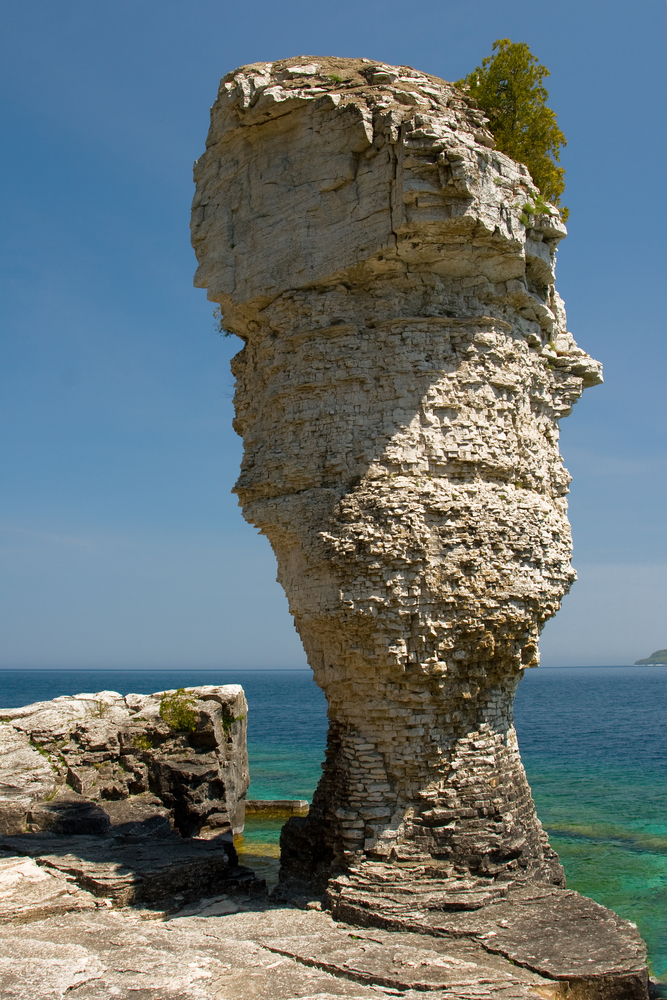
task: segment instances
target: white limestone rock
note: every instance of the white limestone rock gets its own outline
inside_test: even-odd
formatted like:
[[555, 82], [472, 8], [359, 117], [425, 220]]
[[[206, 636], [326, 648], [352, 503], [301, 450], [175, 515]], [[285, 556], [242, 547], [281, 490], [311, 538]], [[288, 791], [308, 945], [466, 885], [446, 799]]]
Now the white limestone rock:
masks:
[[569, 479], [558, 450], [559, 424], [587, 386], [601, 382], [600, 366], [574, 343], [554, 284], [557, 245], [567, 232], [556, 208], [532, 213], [537, 190], [526, 168], [496, 150], [482, 113], [453, 85], [414, 70], [361, 60], [303, 57], [240, 68], [224, 77], [212, 113], [206, 151], [196, 164], [191, 236], [199, 264], [195, 281], [221, 309], [223, 327], [243, 338], [244, 347], [234, 359], [236, 426], [245, 452], [236, 490], [246, 518], [268, 536], [278, 560], [279, 576], [317, 681], [327, 694], [331, 724], [325, 769], [308, 818], [289, 820], [282, 838], [283, 875], [326, 883], [332, 871], [372, 864], [415, 865], [422, 873], [446, 865], [480, 879], [562, 879], [562, 872], [537, 819], [511, 722], [514, 692], [525, 668], [538, 664], [538, 636], [574, 580], [566, 497]]
[[111, 826], [153, 823], [161, 826], [165, 816], [183, 836], [212, 836], [242, 832], [245, 798], [249, 780], [246, 735], [247, 703], [240, 685], [189, 687], [183, 696], [192, 729], [180, 729], [161, 714], [163, 699], [176, 691], [157, 692], [151, 696], [104, 691], [67, 696], [12, 709], [0, 709], [0, 833], [10, 835], [45, 829], [60, 834], [105, 834]]

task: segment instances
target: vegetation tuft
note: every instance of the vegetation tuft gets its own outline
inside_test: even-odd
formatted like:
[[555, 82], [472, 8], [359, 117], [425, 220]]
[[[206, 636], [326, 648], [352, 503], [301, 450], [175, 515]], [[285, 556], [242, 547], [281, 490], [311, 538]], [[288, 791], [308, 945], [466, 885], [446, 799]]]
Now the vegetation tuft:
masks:
[[160, 715], [172, 729], [179, 731], [195, 731], [197, 722], [197, 713], [194, 709], [195, 699], [186, 693], [185, 689], [180, 688], [173, 694], [163, 696], [160, 703]]
[[230, 734], [232, 725], [237, 722], [243, 721], [245, 719], [245, 715], [241, 715], [237, 717], [230, 717], [223, 714], [222, 719], [222, 723], [225, 734], [227, 737]]
[[[513, 43], [508, 38], [496, 40], [493, 45], [494, 55], [484, 58], [479, 66], [456, 84], [467, 92], [485, 112], [498, 149], [527, 167], [543, 198], [558, 206], [565, 186], [563, 168], [558, 166], [561, 147], [568, 143], [557, 123], [556, 115], [546, 104], [549, 95], [543, 84], [544, 78], [550, 75], [548, 69], [539, 63], [526, 43]], [[563, 207], [560, 214], [567, 219], [568, 209]]]
[[[531, 226], [533, 216], [543, 214], [549, 214], [549, 206], [545, 201], [541, 194], [538, 194], [533, 203], [529, 201], [520, 206], [514, 206], [522, 208], [520, 218], [522, 222], [527, 228]], [[565, 209], [562, 214], [565, 214]]]
[[[220, 304], [213, 310], [214, 324], [217, 333], [225, 337], [231, 336], [231, 331], [224, 329], [224, 320]], [[234, 248], [234, 244], [230, 244], [230, 248]]]
[[154, 744], [152, 742], [149, 738], [142, 734], [134, 737], [132, 741], [132, 746], [138, 749], [146, 751], [154, 748]]

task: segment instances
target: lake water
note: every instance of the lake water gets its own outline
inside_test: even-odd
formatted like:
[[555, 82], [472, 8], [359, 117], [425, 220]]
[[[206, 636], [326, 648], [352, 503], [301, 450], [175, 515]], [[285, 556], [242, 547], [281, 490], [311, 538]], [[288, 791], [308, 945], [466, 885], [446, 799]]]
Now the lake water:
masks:
[[[566, 870], [568, 886], [592, 897], [637, 924], [648, 943], [654, 975], [667, 980], [667, 667], [542, 668], [525, 672], [515, 703], [516, 724], [523, 759], [541, 820]], [[252, 798], [310, 798], [319, 777], [327, 728], [325, 699], [308, 671], [179, 670], [0, 670], [0, 706], [12, 707], [65, 694], [111, 689], [123, 694], [202, 684], [242, 683], [249, 703], [248, 734]], [[276, 855], [280, 821], [249, 822], [245, 840], [249, 854]]]

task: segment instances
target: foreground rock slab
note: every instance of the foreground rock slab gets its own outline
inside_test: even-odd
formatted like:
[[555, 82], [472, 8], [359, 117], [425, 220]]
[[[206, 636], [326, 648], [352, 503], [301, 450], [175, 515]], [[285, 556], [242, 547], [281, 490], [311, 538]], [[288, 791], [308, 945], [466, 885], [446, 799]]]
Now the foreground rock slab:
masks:
[[555, 981], [568, 984], [568, 995], [640, 998], [647, 996], [648, 982], [646, 947], [635, 925], [617, 916], [614, 912], [575, 892], [544, 884], [529, 883], [520, 887], [510, 884], [504, 893], [491, 900], [478, 886], [468, 886], [472, 900], [463, 893], [454, 891], [450, 910], [440, 909], [441, 893], [428, 895], [428, 881], [415, 891], [406, 886], [400, 891], [396, 885], [373, 886], [372, 892], [353, 877], [342, 877], [333, 882], [329, 894], [334, 916], [356, 924], [444, 937], [467, 938], [480, 942], [485, 950]]
[[271, 951], [297, 959], [302, 964], [363, 983], [385, 987], [398, 991], [459, 992], [483, 995], [493, 994], [506, 997], [528, 997], [541, 988], [542, 995], [557, 994], [558, 988], [537, 975], [513, 968], [508, 962], [488, 954], [480, 946], [468, 941], [425, 941], [417, 935], [401, 934], [374, 934], [340, 926], [333, 929], [323, 929], [314, 934], [279, 938], [263, 938], [261, 943]]
[[0, 857], [0, 923], [10, 923], [15, 925], [52, 916], [96, 908], [96, 902], [88, 891], [83, 891], [61, 872], [40, 867], [32, 858], [9, 856]]
[[610, 992], [605, 982], [558, 981], [536, 973], [494, 951], [487, 939], [466, 931], [438, 936], [363, 928], [333, 920], [326, 912], [279, 907], [225, 894], [203, 899], [176, 912], [137, 908], [111, 909], [91, 896], [88, 910], [43, 917], [25, 925], [0, 925], [0, 974], [3, 998], [14, 1000], [100, 1000], [112, 997], [136, 1000], [331, 1000], [338, 997], [364, 1000], [397, 995], [408, 1000], [429, 996], [465, 1000], [555, 1000], [559, 997], [592, 1000], [614, 996], [632, 998], [638, 994], [627, 986], [624, 992]]

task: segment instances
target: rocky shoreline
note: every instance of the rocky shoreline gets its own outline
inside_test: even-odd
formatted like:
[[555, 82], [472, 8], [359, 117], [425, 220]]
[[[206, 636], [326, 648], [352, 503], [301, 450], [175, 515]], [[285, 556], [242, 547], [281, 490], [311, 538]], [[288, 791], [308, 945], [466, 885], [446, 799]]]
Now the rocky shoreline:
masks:
[[[0, 849], [2, 856], [28, 858], [55, 878], [55, 883], [27, 875], [34, 907], [46, 913], [65, 904], [58, 876], [86, 891], [120, 906], [199, 898], [204, 884], [210, 893], [244, 885], [252, 891], [265, 889], [249, 869], [239, 866], [232, 836], [243, 829], [245, 795], [249, 783], [245, 731], [247, 706], [242, 689], [236, 685], [123, 696], [107, 691], [61, 698], [0, 712]], [[19, 897], [17, 913], [31, 919], [23, 899]], [[17, 871], [35, 872], [25, 861]]]
[[[443, 869], [440, 882], [413, 866], [371, 865], [336, 876], [324, 894], [287, 876], [269, 898], [265, 883], [237, 861], [232, 829], [239, 830], [248, 783], [244, 694], [239, 686], [192, 688], [179, 694], [180, 705], [194, 715], [172, 715], [175, 691], [122, 697], [114, 692], [79, 695], [0, 712], [0, 942], [1, 996], [18, 1000], [119, 997], [164, 1000], [201, 997], [222, 1000], [402, 996], [530, 998], [644, 998], [648, 988], [645, 948], [635, 926], [578, 894], [544, 883], [486, 885], [483, 880]], [[304, 816], [306, 802], [250, 802], [249, 812]], [[173, 721], [192, 727], [178, 731]]]
[[649, 992], [646, 949], [635, 925], [564, 886], [564, 872], [536, 815], [513, 724], [513, 696], [525, 668], [538, 665], [538, 636], [574, 580], [566, 497], [569, 478], [558, 449], [559, 425], [585, 388], [601, 383], [601, 366], [574, 342], [555, 283], [556, 250], [566, 231], [557, 208], [544, 202], [526, 167], [496, 150], [486, 119], [464, 91], [418, 70], [359, 59], [301, 57], [242, 67], [221, 81], [205, 151], [196, 164], [192, 233], [199, 266], [196, 281], [219, 306], [219, 321], [245, 343], [234, 360], [236, 428], [245, 441], [241, 475], [235, 487], [246, 518], [268, 537], [315, 680], [326, 693], [330, 724], [323, 773], [310, 808], [293, 808], [281, 835], [281, 879], [274, 892], [238, 859], [233, 837], [243, 830], [248, 777], [245, 696], [238, 685], [127, 695], [101, 691], [0, 712], [0, 934], [4, 996], [18, 1000], [119, 997], [137, 1000], [319, 1000], [384, 996], [572, 1000], [644, 1000]]

